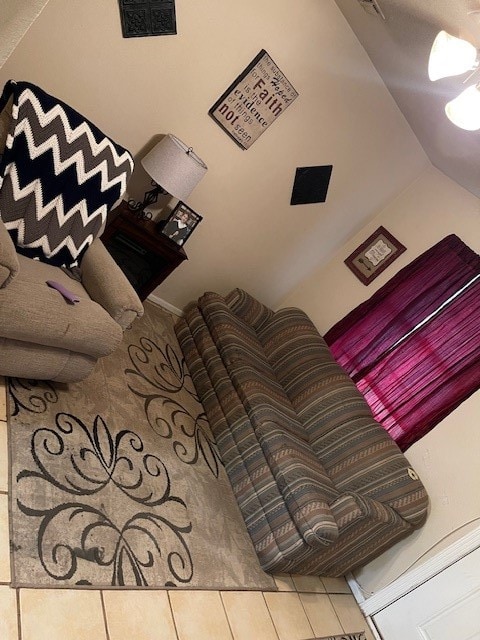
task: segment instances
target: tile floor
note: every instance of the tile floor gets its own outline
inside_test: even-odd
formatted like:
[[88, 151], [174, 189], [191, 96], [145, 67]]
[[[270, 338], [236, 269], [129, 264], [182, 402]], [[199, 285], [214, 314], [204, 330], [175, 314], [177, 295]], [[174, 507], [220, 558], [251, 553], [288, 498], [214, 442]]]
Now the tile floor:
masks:
[[321, 578], [309, 576], [275, 576], [279, 592], [164, 590], [120, 590], [28, 589], [13, 589], [9, 586], [10, 574], [8, 520], [8, 462], [5, 383], [0, 376], [0, 640], [255, 640], [299, 640], [365, 630], [367, 639], [374, 639], [344, 579]]

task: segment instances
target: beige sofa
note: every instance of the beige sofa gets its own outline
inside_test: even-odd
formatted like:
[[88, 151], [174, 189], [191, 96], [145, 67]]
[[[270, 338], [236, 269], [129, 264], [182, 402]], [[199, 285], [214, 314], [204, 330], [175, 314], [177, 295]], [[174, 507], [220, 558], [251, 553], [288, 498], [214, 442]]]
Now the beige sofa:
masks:
[[[135, 319], [143, 314], [143, 305], [123, 273], [105, 248], [100, 239], [95, 240], [84, 255], [81, 265], [81, 283], [74, 280], [58, 267], [32, 260], [17, 253], [4, 225], [0, 220], [0, 375], [36, 379], [47, 379], [62, 382], [74, 382], [87, 377], [98, 359], [113, 352], [122, 340], [123, 332]], [[62, 284], [80, 298], [79, 304], [69, 304], [57, 290], [51, 288], [46, 284], [47, 280], [53, 280]]]

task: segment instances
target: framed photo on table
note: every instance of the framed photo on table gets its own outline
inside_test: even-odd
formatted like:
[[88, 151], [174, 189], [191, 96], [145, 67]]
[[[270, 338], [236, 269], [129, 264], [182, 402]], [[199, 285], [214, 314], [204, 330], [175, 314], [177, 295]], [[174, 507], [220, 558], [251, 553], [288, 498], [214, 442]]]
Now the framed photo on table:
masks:
[[365, 285], [369, 284], [407, 249], [383, 227], [379, 227], [376, 231], [349, 256], [344, 262], [348, 267], [361, 281]]
[[170, 215], [162, 225], [160, 232], [169, 238], [177, 244], [183, 246], [196, 227], [203, 218], [186, 204], [180, 201], [173, 210]]

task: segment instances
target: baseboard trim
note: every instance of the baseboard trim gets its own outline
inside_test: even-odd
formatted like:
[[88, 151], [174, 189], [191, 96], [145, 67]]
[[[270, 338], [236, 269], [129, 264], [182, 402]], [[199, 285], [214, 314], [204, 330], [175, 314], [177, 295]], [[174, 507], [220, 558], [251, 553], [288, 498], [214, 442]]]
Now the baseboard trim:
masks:
[[[467, 555], [480, 547], [480, 527], [478, 527], [449, 546], [425, 562], [417, 568], [408, 572], [370, 597], [364, 599], [358, 603], [365, 616], [372, 616], [436, 575]], [[362, 588], [357, 584], [360, 594]]]
[[345, 575], [346, 580], [353, 595], [356, 601], [359, 605], [365, 601], [365, 597], [363, 592], [353, 573], [349, 572], [349, 573]]
[[151, 293], [146, 299], [160, 306], [166, 310], [170, 312], [179, 317], [184, 317], [184, 312], [161, 298]]
[[[363, 592], [353, 573], [349, 572], [345, 577], [355, 599], [357, 603], [360, 607], [365, 601], [365, 597]], [[376, 627], [374, 622], [370, 615], [364, 615], [365, 619], [373, 636], [375, 640], [383, 640], [379, 632]]]

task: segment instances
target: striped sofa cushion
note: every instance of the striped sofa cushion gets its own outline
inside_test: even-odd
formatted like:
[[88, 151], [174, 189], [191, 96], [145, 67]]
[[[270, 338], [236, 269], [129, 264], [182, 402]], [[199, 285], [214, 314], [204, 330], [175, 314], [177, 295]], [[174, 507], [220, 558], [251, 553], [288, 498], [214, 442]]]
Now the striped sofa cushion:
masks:
[[272, 319], [266, 323], [258, 333], [258, 338], [273, 370], [279, 382], [285, 390], [296, 411], [304, 423], [315, 423], [315, 438], [329, 432], [330, 426], [325, 420], [332, 412], [331, 402], [335, 400], [339, 391], [342, 398], [355, 397], [357, 401], [354, 414], [371, 417], [371, 412], [363, 397], [347, 374], [334, 359], [327, 345], [312, 322], [304, 312], [295, 308], [288, 308], [277, 311]]
[[357, 492], [391, 506], [404, 518], [413, 525], [420, 524], [426, 517], [428, 498], [422, 483], [413, 477], [407, 459], [383, 427], [374, 420], [367, 402], [348, 375], [334, 359], [328, 347], [307, 315], [299, 309], [292, 308], [279, 310], [260, 330], [258, 336], [277, 378], [283, 387], [307, 432], [312, 446], [339, 491]]

